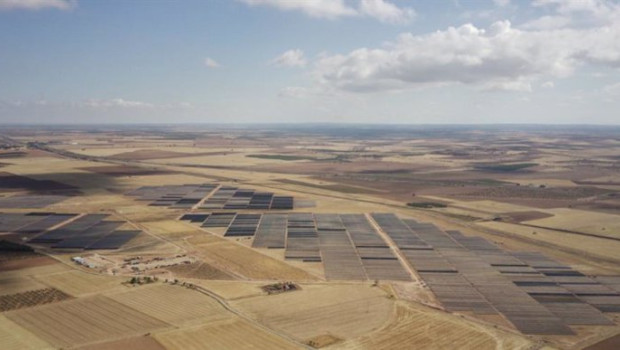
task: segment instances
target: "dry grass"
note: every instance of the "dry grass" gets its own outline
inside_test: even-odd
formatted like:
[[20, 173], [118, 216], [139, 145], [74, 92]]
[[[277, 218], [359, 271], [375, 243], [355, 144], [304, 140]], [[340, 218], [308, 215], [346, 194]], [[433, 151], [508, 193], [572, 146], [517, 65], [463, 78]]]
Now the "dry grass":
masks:
[[549, 209], [545, 211], [555, 216], [538, 220], [528, 221], [527, 224], [580, 232], [605, 236], [616, 238], [620, 238], [620, 216], [618, 215], [599, 213], [588, 211], [562, 208], [560, 209]]
[[61, 290], [73, 296], [82, 296], [90, 294], [97, 294], [109, 290], [117, 288], [127, 288], [120, 284], [127, 279], [120, 277], [104, 276], [78, 271], [70, 271], [61, 273], [38, 276], [37, 279], [53, 287]]
[[237, 281], [223, 281], [201, 280], [192, 280], [191, 282], [207, 289], [228, 300], [239, 299], [254, 296], [265, 295], [261, 288], [265, 284], [261, 282]]
[[303, 270], [291, 266], [286, 263], [264, 255], [253, 250], [232, 242], [225, 241], [223, 242], [196, 245], [196, 249], [206, 258], [208, 262], [213, 262], [216, 267], [224, 269], [251, 279], [276, 280], [316, 280], [316, 278]]
[[163, 284], [159, 284], [141, 287], [137, 287], [133, 290], [129, 292], [111, 295], [110, 298], [153, 317], [175, 325], [182, 325], [194, 322], [208, 322], [230, 318], [232, 314], [225, 310], [217, 301], [210, 297], [197, 291], [180, 286], [175, 286]]
[[197, 328], [177, 330], [164, 333], [156, 334], [155, 338], [169, 350], [196, 350], [200, 349], [219, 350], [226, 350], [233, 349], [237, 350], [250, 349], [297, 349], [301, 348], [277, 336], [266, 332], [256, 327], [245, 321], [238, 319], [228, 321], [218, 322], [205, 325]]
[[528, 339], [487, 327], [475, 324], [444, 313], [403, 303], [397, 305], [395, 314], [391, 322], [378, 331], [338, 345], [333, 349], [414, 349], [418, 350], [425, 349], [461, 349], [465, 350], [504, 349], [528, 349], [533, 345]]
[[79, 350], [108, 350], [129, 349], [152, 350], [166, 350], [162, 345], [158, 343], [155, 339], [150, 336], [140, 336], [126, 339], [102, 343], [84, 346], [79, 348]]
[[324, 285], [302, 285], [302, 290], [284, 294], [246, 298], [232, 303], [251, 315], [259, 321], [274, 329], [279, 330], [299, 340], [304, 341], [325, 334], [329, 334], [342, 339], [348, 339], [361, 336], [384, 325], [388, 321], [393, 309], [393, 303], [381, 289], [360, 284], [344, 285]]
[[0, 273], [0, 296], [22, 293], [27, 291], [41, 289], [45, 288], [45, 285], [40, 283], [28, 276], [24, 276], [19, 274], [19, 270], [15, 271]]
[[70, 347], [122, 337], [127, 337], [144, 333], [168, 326], [165, 323], [110, 299], [100, 296], [95, 296], [32, 308], [8, 312], [5, 314], [8, 318], [56, 347]]
[[19, 326], [4, 316], [0, 314], [0, 345], [3, 350], [47, 349], [52, 349], [52, 346], [25, 329]]
[[555, 246], [559, 246], [569, 251], [582, 252], [590, 256], [608, 259], [618, 259], [618, 251], [620, 251], [620, 242], [612, 241], [605, 239], [596, 238], [544, 229], [536, 228], [501, 222], [483, 222], [478, 225], [504, 232], [536, 242], [537, 241], [544, 242]]

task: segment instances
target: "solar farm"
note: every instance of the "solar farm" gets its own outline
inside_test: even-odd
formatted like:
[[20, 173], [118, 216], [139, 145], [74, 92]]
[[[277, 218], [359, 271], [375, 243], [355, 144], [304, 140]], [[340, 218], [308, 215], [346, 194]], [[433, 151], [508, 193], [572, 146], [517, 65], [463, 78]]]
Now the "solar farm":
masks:
[[[568, 325], [614, 325], [604, 313], [620, 312], [620, 277], [588, 277], [568, 266], [533, 252], [507, 252], [482, 237], [466, 237], [458, 231], [443, 231], [431, 224], [400, 218], [393, 214], [375, 213], [370, 216], [395, 245], [395, 250], [382, 237], [364, 214], [313, 214], [309, 213], [269, 214], [212, 213], [208, 214], [187, 214], [180, 218], [197, 224], [204, 219], [201, 227], [220, 227], [226, 229], [224, 237], [253, 237], [252, 248], [283, 249], [285, 258], [307, 262], [322, 262], [326, 280], [358, 281], [373, 280], [412, 281], [412, 276], [405, 266], [410, 266], [417, 277], [424, 281], [446, 310], [456, 312], [464, 311], [479, 315], [502, 315], [523, 334], [568, 335], [573, 334]], [[208, 221], [215, 216], [217, 221]], [[404, 258], [400, 261], [397, 254]]]
[[103, 214], [86, 214], [80, 216], [76, 214], [36, 213], [25, 214], [15, 213], [0, 213], [0, 231], [9, 234], [13, 234], [30, 245], [44, 245], [54, 249], [83, 249], [92, 250], [107, 249], [111, 250], [118, 249], [141, 233], [139, 230], [123, 230], [119, 229], [126, 222], [104, 220], [109, 215]]
[[[367, 140], [300, 133], [279, 140], [270, 132], [251, 138], [237, 130], [202, 134], [142, 131], [92, 133], [72, 131], [35, 135], [48, 142], [36, 150], [24, 146], [3, 158], [0, 176], [0, 349], [35, 349], [263, 349], [564, 349], [611, 350], [620, 333], [620, 227], [613, 209], [615, 178], [583, 176], [588, 185], [548, 179], [553, 170], [522, 172], [491, 171], [449, 147], [434, 153], [450, 134], [440, 133], [422, 142], [374, 135]], [[459, 138], [459, 146], [478, 153], [485, 147], [470, 136]], [[521, 139], [505, 136], [492, 144], [496, 153]], [[552, 148], [559, 167], [568, 167], [563, 149]], [[604, 211], [576, 209], [605, 200]], [[21, 129], [14, 138], [23, 141], [36, 137]], [[587, 143], [581, 139], [570, 152]]]
[[150, 206], [159, 206], [168, 207], [172, 209], [189, 209], [193, 208], [214, 210], [212, 209], [243, 209], [266, 210], [270, 209], [277, 210], [289, 210], [294, 208], [294, 199], [290, 196], [277, 196], [270, 192], [257, 192], [251, 189], [244, 189], [236, 187], [224, 186], [217, 184], [208, 184], [196, 185], [186, 184], [178, 186], [162, 186], [152, 187], [148, 186], [142, 187], [128, 193], [127, 195], [136, 197], [142, 201], [148, 201]]

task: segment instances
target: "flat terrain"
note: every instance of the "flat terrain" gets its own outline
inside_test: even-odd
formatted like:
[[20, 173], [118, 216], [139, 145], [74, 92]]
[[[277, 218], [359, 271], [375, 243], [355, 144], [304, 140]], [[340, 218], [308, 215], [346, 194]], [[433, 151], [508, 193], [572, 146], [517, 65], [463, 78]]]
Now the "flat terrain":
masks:
[[[33, 246], [36, 252], [0, 250], [0, 301], [6, 306], [0, 314], [0, 348], [5, 349], [77, 348], [87, 350], [130, 348], [154, 349], [295, 349], [307, 346], [334, 349], [582, 349], [612, 349], [619, 333], [620, 252], [620, 130], [561, 127], [536, 130], [526, 127], [361, 127], [352, 125], [329, 128], [310, 126], [293, 129], [276, 126], [253, 128], [197, 127], [133, 128], [102, 127], [95, 132], [77, 127], [54, 129], [4, 128], [0, 140], [11, 140], [10, 147], [0, 153], [0, 212], [30, 216], [22, 222], [6, 215], [0, 240]], [[64, 214], [105, 214], [124, 223], [121, 229], [143, 232], [118, 250], [57, 249], [50, 244], [30, 244], [29, 240], [45, 232], [27, 232], [25, 224], [48, 212]], [[361, 239], [341, 230], [340, 217], [325, 219], [321, 232], [311, 223], [292, 220], [279, 247], [253, 248], [252, 224], [242, 220], [237, 225], [240, 236], [225, 236], [228, 227], [206, 227], [178, 219], [187, 213], [213, 213], [258, 214], [364, 214], [375, 234], [362, 233]], [[198, 209], [212, 194], [191, 198], [186, 206], [153, 205], [153, 200], [127, 195], [139, 188], [203, 184], [219, 188], [241, 188], [295, 198], [293, 210], [267, 209], [249, 205], [213, 210]], [[525, 303], [543, 299], [534, 312], [550, 319], [546, 307], [577, 323], [583, 321], [570, 304], [587, 299], [578, 306], [599, 322], [595, 325], [567, 324], [571, 334], [521, 334], [511, 322], [520, 318], [509, 310], [498, 311], [486, 305], [512, 305], [506, 296], [492, 293], [501, 285]], [[331, 280], [334, 264], [333, 247], [347, 251], [346, 266], [363, 279]], [[420, 224], [412, 229], [382, 227], [372, 217], [374, 213], [392, 213]], [[268, 294], [262, 287], [288, 281], [299, 288]], [[406, 278], [391, 280], [384, 269], [404, 265]], [[186, 194], [169, 192], [160, 201], [175, 204]], [[523, 251], [534, 260], [525, 264], [512, 258]], [[591, 284], [590, 276], [605, 276], [600, 284]], [[86, 260], [80, 265], [70, 259], [78, 255]], [[380, 269], [382, 279], [366, 278]], [[454, 300], [450, 299], [455, 291], [464, 291]], [[312, 259], [295, 259], [287, 253]]]

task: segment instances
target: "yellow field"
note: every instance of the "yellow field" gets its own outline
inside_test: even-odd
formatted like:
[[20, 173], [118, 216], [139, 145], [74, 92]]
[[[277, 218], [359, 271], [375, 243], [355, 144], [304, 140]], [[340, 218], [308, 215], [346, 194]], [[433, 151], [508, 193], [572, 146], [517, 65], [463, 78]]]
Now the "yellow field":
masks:
[[547, 227], [581, 232], [611, 237], [620, 238], [620, 215], [600, 213], [590, 211], [562, 208], [545, 210], [545, 212], [555, 215], [552, 217], [525, 222], [528, 224]]
[[78, 271], [71, 271], [61, 273], [38, 276], [37, 279], [53, 287], [73, 296], [82, 296], [90, 294], [98, 293], [117, 288], [127, 288], [120, 284], [125, 281], [127, 278], [108, 276], [104, 276]]
[[[501, 231], [531, 240], [543, 242], [562, 247], [571, 251], [581, 251], [595, 257], [618, 259], [618, 253], [620, 250], [620, 242], [591, 237], [587, 237], [545, 229], [528, 227], [514, 224], [499, 222], [482, 222], [477, 224], [481, 226]], [[584, 244], [584, 240], [587, 240], [587, 244]]]
[[201, 322], [208, 322], [230, 318], [232, 314], [223, 308], [216, 300], [202, 293], [180, 286], [158, 284], [154, 285], [133, 288], [133, 290], [129, 292], [111, 295], [110, 298], [148, 315], [169, 323], [176, 325], [181, 325], [196, 321]]
[[246, 298], [232, 303], [268, 326], [281, 331], [301, 341], [328, 333], [342, 339], [358, 337], [382, 326], [388, 321], [393, 309], [393, 303], [380, 288], [360, 284], [344, 285], [302, 285], [302, 290], [283, 294]]
[[0, 295], [4, 295], [20, 293], [26, 291], [46, 288], [46, 286], [40, 283], [28, 276], [21, 276], [18, 271], [0, 273]]
[[316, 280], [316, 278], [303, 270], [291, 266], [283, 262], [259, 253], [251, 249], [229, 241], [196, 245], [196, 249], [206, 258], [208, 262], [213, 262], [214, 266], [246, 277], [251, 279], [274, 280]]
[[210, 350], [226, 350], [233, 349], [237, 350], [250, 349], [299, 349], [302, 348], [275, 335], [270, 334], [240, 319], [235, 320], [212, 323], [198, 328], [178, 330], [164, 333], [155, 334], [155, 338], [165, 347], [170, 350], [197, 350], [201, 349]]
[[4, 350], [13, 350], [36, 349], [52, 349], [53, 347], [36, 336], [8, 319], [4, 316], [0, 314], [0, 347]]
[[531, 348], [533, 344], [526, 338], [500, 331], [496, 329], [475, 324], [445, 313], [409, 304], [402, 303], [397, 305], [395, 315], [391, 322], [381, 329], [356, 339], [347, 341], [334, 347], [336, 349], [376, 349], [380, 350], [401, 349], [431, 350], [440, 349], [450, 350], [455, 349], [465, 350], [506, 349], [514, 350]]
[[260, 287], [266, 283], [245, 281], [227, 281], [205, 280], [190, 279], [191, 282], [207, 289], [228, 300], [231, 300], [243, 298], [251, 296], [257, 296], [265, 294]]
[[96, 296], [15, 311], [4, 313], [8, 318], [56, 347], [72, 347], [105, 340], [142, 334], [168, 325], [161, 321], [102, 296]]

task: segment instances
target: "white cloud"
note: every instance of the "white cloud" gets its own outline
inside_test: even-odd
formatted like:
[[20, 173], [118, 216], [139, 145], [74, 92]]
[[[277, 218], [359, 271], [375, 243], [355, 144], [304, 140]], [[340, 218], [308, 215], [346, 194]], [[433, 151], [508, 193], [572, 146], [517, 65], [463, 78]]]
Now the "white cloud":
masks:
[[510, 4], [510, 0], [493, 0], [493, 1], [497, 6], [504, 7], [509, 5]]
[[411, 8], [401, 8], [390, 2], [385, 0], [359, 0], [357, 8], [350, 6], [343, 0], [237, 0], [252, 6], [268, 6], [287, 11], [300, 11], [311, 17], [319, 18], [334, 19], [345, 17], [370, 17], [386, 23], [401, 24], [410, 22], [416, 15], [415, 11]]
[[360, 12], [365, 15], [375, 18], [382, 22], [388, 23], [401, 24], [408, 23], [413, 20], [416, 14], [412, 8], [400, 8], [397, 6], [384, 0], [360, 0]]
[[77, 5], [77, 0], [0, 0], [0, 10], [39, 10], [49, 8], [64, 10], [69, 10], [73, 8]]
[[271, 63], [279, 66], [296, 67], [304, 67], [307, 63], [303, 51], [299, 49], [293, 49], [285, 52], [271, 61]]
[[209, 68], [220, 68], [221, 66], [218, 62], [213, 59], [209, 57], [206, 57], [204, 61], [205, 66]]
[[527, 22], [519, 26], [524, 29], [543, 30], [547, 30], [558, 29], [568, 27], [572, 20], [569, 17], [557, 15], [550, 16], [544, 16]]
[[555, 87], [555, 83], [552, 81], [547, 81], [543, 83], [542, 82], [541, 87], [546, 88], [553, 88]]
[[345, 16], [353, 16], [357, 15], [357, 11], [345, 4], [344, 0], [239, 0], [251, 6], [259, 6], [259, 5], [275, 7], [281, 10], [292, 11], [301, 11], [312, 17], [334, 19]]
[[618, 97], [620, 96], [620, 82], [614, 84], [608, 85], [603, 88], [603, 92], [607, 94], [608, 95]]
[[153, 104], [139, 101], [127, 100], [120, 98], [116, 98], [114, 99], [109, 99], [105, 100], [99, 99], [91, 99], [81, 102], [76, 103], [75, 105], [80, 107], [101, 108], [113, 108], [117, 107], [124, 108], [152, 108], [156, 106]]
[[357, 92], [401, 90], [423, 85], [451, 84], [455, 83], [477, 85], [483, 89], [503, 89], [525, 91], [530, 90], [532, 82], [545, 77], [559, 78], [569, 76], [579, 67], [586, 64], [600, 64], [620, 67], [620, 24], [586, 29], [568, 29], [545, 31], [529, 31], [512, 28], [509, 21], [498, 21], [485, 30], [471, 24], [423, 35], [401, 34], [396, 41], [378, 49], [359, 48], [346, 54], [326, 56], [319, 59], [315, 66], [314, 77], [325, 87]]

